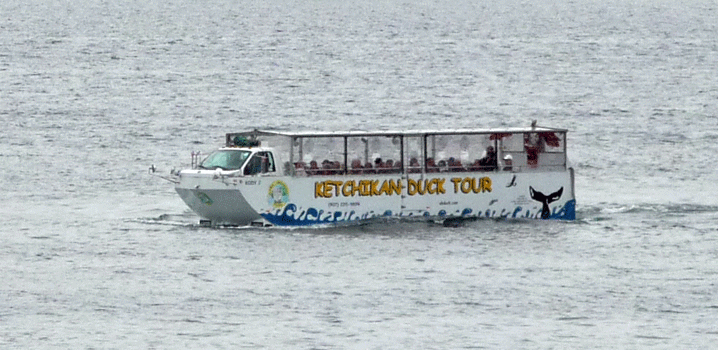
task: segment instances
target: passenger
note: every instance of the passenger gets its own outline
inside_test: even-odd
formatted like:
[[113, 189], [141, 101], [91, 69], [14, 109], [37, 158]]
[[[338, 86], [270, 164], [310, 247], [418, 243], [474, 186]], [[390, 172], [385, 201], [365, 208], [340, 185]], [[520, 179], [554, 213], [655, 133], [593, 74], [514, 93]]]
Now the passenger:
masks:
[[345, 170], [343, 163], [342, 163], [338, 161], [334, 161], [333, 163], [336, 175], [337, 174], [344, 174], [344, 170]]
[[375, 174], [376, 172], [373, 168], [371, 163], [370, 162], [366, 162], [364, 166], [364, 174]]
[[409, 168], [409, 172], [412, 173], [419, 173], [421, 172], [421, 168], [417, 158], [413, 157], [410, 160]]
[[381, 174], [381, 173], [385, 173], [385, 167], [383, 162], [381, 158], [379, 157], [377, 157], [374, 162], [374, 166], [375, 172]]
[[269, 165], [270, 167], [269, 161], [269, 157], [267, 156], [262, 156], [261, 159], [261, 172], [264, 173], [270, 172], [269, 171]]
[[448, 170], [448, 166], [446, 161], [444, 160], [440, 160], [438, 164], [439, 171], [442, 172], [447, 172]]
[[295, 174], [298, 176], [306, 176], [307, 174], [306, 169], [307, 165], [303, 162], [296, 162], [295, 165]]
[[496, 153], [493, 146], [488, 146], [485, 156], [479, 160], [480, 167], [481, 165], [481, 170], [488, 171], [494, 171], [497, 167], [497, 162]]
[[330, 161], [328, 162], [329, 172], [330, 174], [334, 174], [334, 175], [343, 173], [342, 172], [342, 170], [340, 162], [336, 161]]
[[462, 165], [460, 160], [453, 158], [455, 157], [450, 157], [448, 161], [448, 165], [449, 169], [447, 169], [451, 172], [461, 172], [465, 171], [465, 170]]
[[503, 171], [512, 171], [512, 157], [510, 154], [506, 154], [503, 159], [504, 161], [504, 166]]
[[428, 158], [426, 161], [426, 172], [430, 173], [439, 172], [439, 170], [435, 163], [433, 158]]
[[530, 168], [534, 168], [538, 167], [538, 163], [539, 153], [542, 152], [542, 145], [540, 141], [540, 137], [538, 133], [524, 133], [524, 145], [527, 156], [527, 164]]
[[338, 173], [338, 166], [335, 161], [326, 160], [326, 164], [323, 166], [325, 170], [325, 175], [333, 175]]
[[262, 172], [262, 159], [263, 157], [258, 154], [255, 154], [248, 162], [245, 166], [244, 173], [244, 175], [254, 175]]
[[390, 159], [386, 161], [384, 165], [385, 169], [385, 173], [393, 173], [395, 172], [393, 160]]
[[361, 160], [359, 159], [354, 159], [351, 164], [351, 169], [350, 173], [353, 174], [360, 174], [362, 173], [362, 169]]
[[321, 174], [324, 175], [330, 175], [334, 173], [333, 166], [332, 162], [326, 159], [322, 162], [322, 169]]
[[396, 161], [398, 162], [394, 163], [394, 172], [397, 173], [402, 173], [403, 169], [402, 162], [400, 161]]
[[309, 169], [307, 169], [307, 173], [310, 175], [315, 175], [319, 174], [320, 169], [318, 167], [317, 161], [313, 160], [311, 161], [310, 162]]

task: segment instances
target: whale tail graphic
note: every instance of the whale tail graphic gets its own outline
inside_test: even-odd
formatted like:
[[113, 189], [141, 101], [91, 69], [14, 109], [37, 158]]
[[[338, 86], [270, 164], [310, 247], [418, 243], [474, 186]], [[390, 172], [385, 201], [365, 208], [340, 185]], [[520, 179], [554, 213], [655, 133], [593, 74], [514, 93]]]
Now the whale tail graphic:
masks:
[[563, 190], [563, 186], [557, 191], [548, 195], [544, 195], [544, 194], [540, 192], [535, 190], [530, 186], [529, 187], [531, 198], [542, 203], [543, 205], [541, 215], [541, 219], [548, 219], [550, 215], [550, 209], [548, 204], [553, 202], [557, 200], [561, 197]]

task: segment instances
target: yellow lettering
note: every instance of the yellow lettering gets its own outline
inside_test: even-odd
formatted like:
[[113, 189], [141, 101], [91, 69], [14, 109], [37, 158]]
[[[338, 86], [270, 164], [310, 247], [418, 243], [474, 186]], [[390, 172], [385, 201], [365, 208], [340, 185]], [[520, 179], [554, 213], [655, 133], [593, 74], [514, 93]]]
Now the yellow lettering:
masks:
[[371, 195], [375, 195], [377, 196], [381, 194], [381, 190], [379, 186], [379, 181], [377, 180], [372, 180], [371, 183]]
[[356, 196], [361, 194], [361, 186], [353, 180], [352, 181], [352, 187], [353, 185], [351, 196]]
[[380, 192], [381, 194], [392, 195], [391, 190], [388, 179], [387, 181], [386, 179], [382, 184]]
[[323, 184], [323, 194], [324, 198], [331, 198], [332, 196], [332, 190], [330, 185], [328, 181], [325, 181]]
[[481, 193], [482, 191], [481, 184], [482, 186], [482, 181], [484, 180], [480, 179], [473, 178], [472, 181], [472, 186], [471, 186], [474, 193]]
[[360, 183], [361, 188], [360, 195], [363, 196], [371, 196], [371, 181], [369, 180], [361, 180]]
[[[446, 193], [444, 186], [446, 179], [442, 178], [435, 178], [433, 179], [426, 179], [418, 180], [408, 179], [407, 188], [407, 194], [411, 196], [418, 194], [420, 195], [431, 194], [442, 194]], [[399, 181], [396, 186], [395, 190], [394, 190], [397, 194], [401, 194], [401, 182]]]
[[481, 180], [481, 187], [482, 191], [491, 192], [492, 190], [491, 186], [492, 184], [491, 179], [488, 177], [483, 177], [479, 180]]
[[444, 188], [444, 184], [446, 180], [447, 179], [442, 178], [441, 179], [437, 179], [437, 189], [436, 193], [439, 194], [445, 194], [446, 192]]
[[451, 182], [454, 184], [454, 193], [458, 193], [459, 189], [459, 186], [462, 180], [461, 178], [451, 178]]
[[324, 183], [322, 182], [315, 182], [315, 198], [324, 198]]
[[[376, 180], [350, 180], [346, 181], [328, 180], [319, 182], [315, 182], [315, 190], [314, 194], [315, 198], [351, 197], [362, 196], [401, 195], [403, 190], [402, 184], [402, 180], [389, 179], [384, 181]], [[444, 179], [420, 180], [416, 180], [408, 179], [407, 191], [409, 195], [413, 195], [418, 194], [422, 195], [427, 193], [432, 194], [444, 193], [443, 185]]]
[[390, 191], [393, 191], [395, 194], [400, 195], [401, 195], [401, 191], [402, 187], [401, 184], [401, 180], [393, 181], [395, 180], [390, 180]]
[[437, 181], [436, 180], [438, 179], [430, 179], [432, 180], [428, 180], [426, 184], [426, 192], [429, 194], [435, 194], [436, 192], [436, 188], [435, 186]]
[[421, 195], [427, 194], [426, 193], [426, 186], [427, 180], [425, 179], [423, 180], [419, 180], [417, 184], [417, 192]]
[[340, 181], [335, 181], [329, 180], [331, 181], [327, 181], [333, 186], [334, 186], [335, 194], [336, 197], [339, 197], [341, 189], [342, 183], [344, 182]]
[[466, 177], [468, 178], [464, 178], [461, 183], [461, 191], [466, 194], [470, 193], [472, 189], [472, 180], [476, 180], [471, 178]]
[[345, 197], [349, 197], [353, 196], [353, 193], [355, 181], [353, 181], [355, 180], [345, 181], [342, 187], [342, 195]]
[[408, 179], [408, 183], [407, 190], [408, 195], [412, 196], [416, 194], [417, 192], [416, 187], [416, 181], [412, 179]]

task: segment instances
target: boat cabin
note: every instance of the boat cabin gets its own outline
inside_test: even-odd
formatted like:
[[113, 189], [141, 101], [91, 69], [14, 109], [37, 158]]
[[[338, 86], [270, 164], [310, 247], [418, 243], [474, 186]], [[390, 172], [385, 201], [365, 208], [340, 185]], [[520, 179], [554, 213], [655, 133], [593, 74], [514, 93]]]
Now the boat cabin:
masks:
[[200, 162], [198, 157], [193, 157], [193, 168], [229, 171], [239, 176], [272, 175], [299, 176], [343, 176], [373, 174], [421, 174], [450, 172], [516, 172], [565, 170], [567, 166], [566, 147], [566, 129], [561, 129], [534, 126], [530, 128], [473, 130], [429, 131], [388, 131], [368, 132], [360, 131], [338, 132], [286, 132], [259, 130], [226, 134], [226, 146], [212, 153]]

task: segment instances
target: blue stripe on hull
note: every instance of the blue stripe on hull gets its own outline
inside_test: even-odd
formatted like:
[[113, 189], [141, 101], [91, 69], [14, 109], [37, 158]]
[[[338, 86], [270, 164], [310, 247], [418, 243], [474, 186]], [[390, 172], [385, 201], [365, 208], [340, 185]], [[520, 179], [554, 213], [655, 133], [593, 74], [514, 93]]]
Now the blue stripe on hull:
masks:
[[[265, 220], [274, 225], [279, 226], [305, 226], [314, 225], [350, 223], [382, 217], [402, 217], [402, 214], [395, 214], [390, 211], [386, 211], [382, 213], [370, 212], [359, 215], [354, 211], [326, 211], [313, 208], [298, 208], [295, 204], [291, 203], [282, 208], [272, 213], [265, 213], [261, 215]], [[494, 218], [518, 218], [541, 219], [541, 210], [533, 212], [526, 210], [525, 212], [521, 207], [517, 207], [513, 210], [509, 211], [503, 210], [500, 212], [493, 210], [478, 211], [475, 215], [471, 215], [471, 209], [466, 209], [459, 215], [448, 215], [443, 210], [436, 216], [432, 216], [428, 211], [410, 216], [417, 217], [444, 219], [460, 217], [467, 218], [473, 217]], [[575, 209], [576, 201], [573, 199], [567, 202], [564, 206], [553, 208], [552, 212], [548, 219], [559, 220], [575, 220]]]

